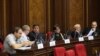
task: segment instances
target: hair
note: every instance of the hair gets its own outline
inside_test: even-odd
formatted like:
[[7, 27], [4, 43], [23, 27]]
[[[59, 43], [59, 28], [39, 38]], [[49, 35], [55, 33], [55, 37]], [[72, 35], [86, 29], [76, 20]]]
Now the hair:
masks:
[[56, 30], [58, 26], [59, 29], [61, 27], [57, 24], [53, 26], [53, 30]]
[[94, 22], [97, 23], [97, 21], [92, 21], [93, 24]]
[[78, 26], [82, 26], [79, 24], [75, 24], [74, 27], [75, 28]]
[[35, 26], [40, 26], [37, 24], [34, 24], [32, 27], [34, 30]]
[[22, 28], [20, 27], [14, 27], [13, 32], [11, 33], [17, 32]]
[[96, 21], [91, 21], [94, 22], [98, 22]]
[[28, 25], [23, 25], [22, 28], [23, 31], [27, 30], [28, 26], [30, 29], [30, 26]]

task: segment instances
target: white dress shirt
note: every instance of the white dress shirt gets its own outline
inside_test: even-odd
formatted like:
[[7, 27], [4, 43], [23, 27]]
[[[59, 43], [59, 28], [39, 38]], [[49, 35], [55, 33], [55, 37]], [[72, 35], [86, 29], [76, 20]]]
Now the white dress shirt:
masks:
[[96, 29], [94, 28], [92, 29], [91, 29], [89, 33], [88, 32], [87, 36], [91, 36], [93, 33], [93, 31], [94, 33]]

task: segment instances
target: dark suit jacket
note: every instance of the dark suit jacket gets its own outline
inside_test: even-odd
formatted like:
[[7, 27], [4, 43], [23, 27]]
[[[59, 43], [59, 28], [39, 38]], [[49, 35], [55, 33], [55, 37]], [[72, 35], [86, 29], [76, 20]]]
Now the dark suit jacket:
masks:
[[71, 32], [71, 36], [73, 39], [77, 39], [78, 37], [82, 37], [82, 32], [79, 33], [75, 31], [73, 31]]
[[51, 39], [52, 40], [63, 40], [62, 37], [60, 33], [53, 33]]
[[[92, 36], [96, 36], [100, 35], [100, 31], [97, 27], [96, 30], [96, 31], [92, 33]], [[85, 30], [84, 28], [83, 35], [86, 35], [90, 32], [91, 28], [86, 28]]]
[[36, 34], [36, 33], [32, 31], [32, 32], [29, 33], [28, 36], [30, 40], [31, 41], [35, 41], [39, 43], [42, 43], [40, 42], [44, 43], [45, 41], [45, 35], [42, 33], [40, 33]]

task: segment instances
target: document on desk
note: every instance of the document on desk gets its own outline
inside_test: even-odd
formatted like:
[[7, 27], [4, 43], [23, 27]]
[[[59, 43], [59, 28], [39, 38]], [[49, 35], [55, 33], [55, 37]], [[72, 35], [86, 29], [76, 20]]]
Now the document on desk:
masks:
[[32, 48], [30, 47], [20, 47], [22, 48], [17, 48], [17, 50], [28, 50]]

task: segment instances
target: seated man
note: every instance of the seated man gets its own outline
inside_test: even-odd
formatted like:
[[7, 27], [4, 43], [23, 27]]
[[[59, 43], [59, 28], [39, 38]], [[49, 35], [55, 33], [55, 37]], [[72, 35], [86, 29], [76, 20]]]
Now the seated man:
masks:
[[18, 39], [18, 43], [20, 43], [26, 41], [30, 43], [30, 45], [32, 45], [32, 41], [29, 41], [29, 37], [26, 35], [28, 35], [30, 31], [30, 27], [27, 25], [23, 25], [22, 28], [23, 32], [21, 37]]
[[71, 37], [74, 39], [78, 39], [77, 38], [82, 36], [81, 28], [80, 24], [76, 24], [74, 25], [74, 29], [71, 33]]
[[97, 22], [95, 21], [93, 21], [91, 25], [91, 28], [87, 28], [83, 31], [83, 35], [86, 36], [98, 36], [100, 33], [100, 31], [97, 27]]
[[53, 32], [51, 38], [50, 42], [51, 41], [56, 40], [64, 40], [64, 37], [60, 31], [60, 27], [57, 25], [56, 24], [53, 28]]
[[39, 25], [33, 25], [32, 31], [28, 34], [28, 36], [31, 42], [32, 41], [36, 41], [38, 43], [45, 43], [45, 35], [39, 31]]
[[14, 50], [16, 49], [24, 46], [28, 46], [29, 44], [30, 43], [26, 42], [17, 43], [17, 40], [22, 36], [22, 32], [23, 32], [21, 28], [19, 27], [15, 27], [13, 33], [7, 35], [7, 36], [4, 41], [4, 49], [9, 55], [10, 56], [15, 56], [16, 51]]

